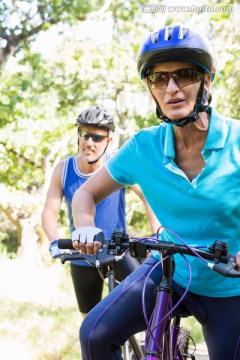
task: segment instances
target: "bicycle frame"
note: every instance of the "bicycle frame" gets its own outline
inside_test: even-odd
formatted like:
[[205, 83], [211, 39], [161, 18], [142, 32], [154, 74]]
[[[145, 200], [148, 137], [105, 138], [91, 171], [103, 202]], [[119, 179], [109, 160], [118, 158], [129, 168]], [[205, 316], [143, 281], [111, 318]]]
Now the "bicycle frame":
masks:
[[180, 317], [178, 317], [177, 322], [171, 326], [171, 316], [169, 316], [170, 303], [173, 290], [171, 285], [173, 269], [173, 259], [169, 254], [165, 253], [162, 257], [162, 267], [163, 275], [162, 280], [157, 290], [157, 297], [151, 321], [150, 329], [147, 332], [147, 343], [145, 351], [147, 353], [143, 360], [180, 360], [184, 359], [178, 346], [178, 342], [177, 342], [180, 329]]

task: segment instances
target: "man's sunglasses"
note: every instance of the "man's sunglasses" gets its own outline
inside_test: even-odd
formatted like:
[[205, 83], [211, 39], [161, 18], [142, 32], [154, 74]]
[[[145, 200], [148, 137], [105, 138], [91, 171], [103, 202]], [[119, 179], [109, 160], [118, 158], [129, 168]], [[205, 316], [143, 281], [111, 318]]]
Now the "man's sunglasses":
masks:
[[79, 132], [79, 136], [86, 141], [91, 137], [93, 142], [100, 143], [98, 142], [102, 142], [105, 139], [109, 137], [107, 134], [107, 136], [91, 133], [90, 133], [86, 131], [80, 130]]
[[167, 87], [170, 79], [172, 78], [179, 88], [185, 87], [185, 86], [199, 82], [203, 78], [205, 74], [195, 69], [189, 68], [185, 68], [170, 72], [163, 72], [161, 71], [153, 73], [147, 76], [148, 83], [151, 89], [158, 89], [165, 90]]

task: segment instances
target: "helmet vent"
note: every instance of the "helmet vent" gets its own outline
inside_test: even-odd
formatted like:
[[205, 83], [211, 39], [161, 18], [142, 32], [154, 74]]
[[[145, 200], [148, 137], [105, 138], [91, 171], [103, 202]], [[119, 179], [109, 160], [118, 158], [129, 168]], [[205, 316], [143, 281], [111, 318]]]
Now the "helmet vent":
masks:
[[152, 34], [152, 41], [153, 43], [157, 43], [158, 42], [159, 32], [156, 32]]
[[76, 126], [80, 127], [83, 126], [87, 125], [88, 126], [103, 127], [108, 129], [114, 131], [115, 128], [114, 123], [114, 118], [112, 114], [106, 109], [102, 107], [97, 106], [93, 106], [85, 109], [79, 114], [76, 120]]
[[164, 40], [167, 41], [172, 39], [173, 30], [172, 26], [171, 28], [167, 28], [167, 26], [165, 32], [164, 36]]
[[179, 35], [178, 34], [178, 39], [184, 39], [186, 37], [187, 33], [187, 29], [185, 28], [180, 28]]

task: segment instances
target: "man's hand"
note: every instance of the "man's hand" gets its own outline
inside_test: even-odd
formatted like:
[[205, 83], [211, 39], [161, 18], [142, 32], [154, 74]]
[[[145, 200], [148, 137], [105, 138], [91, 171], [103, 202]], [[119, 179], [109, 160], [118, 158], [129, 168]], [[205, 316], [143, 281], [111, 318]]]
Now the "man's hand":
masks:
[[104, 235], [101, 229], [95, 227], [89, 226], [85, 227], [80, 227], [73, 231], [71, 235], [72, 240], [74, 248], [79, 251], [85, 254], [90, 254], [88, 255], [96, 254], [102, 244], [101, 241], [105, 240], [104, 239]]
[[58, 248], [58, 240], [54, 240], [49, 247], [49, 251], [51, 256], [53, 257], [51, 258], [58, 258], [67, 253], [67, 252], [71, 252], [68, 250], [63, 250]]

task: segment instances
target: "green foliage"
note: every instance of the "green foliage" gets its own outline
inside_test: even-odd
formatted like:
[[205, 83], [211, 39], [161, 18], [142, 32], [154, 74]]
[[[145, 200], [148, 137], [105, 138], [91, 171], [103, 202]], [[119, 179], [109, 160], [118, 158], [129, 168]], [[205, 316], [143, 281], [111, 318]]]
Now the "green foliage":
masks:
[[[196, 344], [204, 342], [201, 325], [199, 324], [193, 316], [189, 316], [191, 317], [183, 318], [181, 322], [181, 326], [188, 329], [189, 332], [190, 330], [190, 335], [193, 339]], [[191, 341], [190, 340], [190, 345], [192, 345]]]
[[[155, 29], [161, 24], [183, 21], [198, 25], [211, 35], [213, 44], [219, 55], [218, 74], [213, 84], [214, 99], [218, 109], [227, 115], [240, 118], [238, 96], [240, 83], [238, 67], [239, 57], [239, 24], [235, 12], [190, 13], [186, 12], [147, 14], [142, 12], [142, 5], [146, 2], [133, 0], [127, 1], [117, 0], [108, 4], [98, 12], [105, 1], [56, 0], [52, 1], [13, 1], [0, 3], [0, 48], [2, 52], [0, 63], [10, 59], [0, 73], [0, 181], [13, 190], [21, 190], [32, 197], [32, 204], [36, 203], [36, 194], [41, 194], [47, 170], [62, 158], [77, 152], [76, 133], [74, 126], [75, 118], [80, 109], [93, 104], [105, 105], [116, 111], [117, 134], [120, 146], [136, 131], [144, 127], [158, 126], [160, 122], [155, 115], [155, 107], [153, 103], [149, 106], [145, 83], [141, 82], [137, 73], [136, 60], [139, 46], [148, 31]], [[46, 53], [45, 44], [49, 46], [47, 37], [36, 47], [34, 41], [52, 28], [58, 23], [58, 31], [50, 55]], [[146, 218], [142, 212], [135, 212], [131, 218], [131, 227], [143, 232], [147, 232]], [[109, 24], [101, 37], [94, 36], [92, 30], [98, 35], [104, 23]], [[59, 220], [66, 226], [67, 221], [62, 212]], [[236, 5], [232, 0], [223, 5]], [[21, 212], [15, 211], [17, 217], [22, 217]], [[90, 15], [87, 23], [81, 21]], [[33, 208], [31, 204], [29, 208], [29, 217]], [[222, 6], [217, 1], [212, 6]], [[44, 195], [40, 195], [40, 207]], [[57, 144], [58, 150], [52, 151]], [[15, 22], [11, 22], [14, 13]]]
[[139, 237], [150, 236], [152, 233], [151, 229], [149, 225], [144, 206], [143, 206], [142, 202], [134, 192], [129, 188], [127, 191], [126, 196], [127, 212], [128, 234], [131, 236], [135, 236]]
[[137, 130], [143, 128], [154, 126], [158, 126], [161, 122], [161, 120], [157, 118], [156, 114], [154, 113], [146, 116], [145, 117], [136, 115], [135, 118], [136, 122], [136, 126]]
[[[239, 93], [240, 91], [240, 76], [238, 66], [240, 55], [240, 51], [238, 50], [232, 53], [233, 62], [228, 61], [225, 66], [224, 70], [222, 70], [216, 79], [216, 86], [218, 86], [218, 110], [225, 115], [236, 119], [240, 119]], [[226, 87], [231, 90], [232, 91], [227, 91]]]
[[19, 239], [18, 239], [16, 230], [13, 230], [9, 227], [8, 229], [5, 225], [3, 233], [1, 230], [0, 233], [0, 254], [8, 254], [8, 257], [11, 258], [15, 258], [19, 245]]
[[210, 23], [213, 40], [217, 53], [218, 60], [217, 75], [214, 81], [214, 88], [217, 98], [217, 107], [219, 111], [228, 116], [238, 119], [240, 119], [239, 93], [240, 89], [240, 76], [239, 69], [240, 47], [239, 48], [240, 40], [240, 29], [239, 18], [237, 14], [239, 10], [239, 6], [236, 1], [230, 0], [231, 1], [217, 3], [218, 6], [229, 7], [233, 7], [234, 11], [222, 12], [217, 12], [213, 13], [210, 19]]
[[15, 54], [23, 48], [28, 48], [31, 42], [40, 31], [47, 31], [53, 24], [64, 23], [73, 24], [77, 21], [86, 19], [86, 14], [101, 7], [104, 3], [104, 1], [98, 0], [90, 0], [86, 1], [78, 0], [51, 0], [17, 1], [9, 0], [8, 2], [2, 1], [0, 8], [0, 49], [2, 48], [0, 59], [0, 64], [4, 64], [10, 55]]
[[[61, 63], [54, 66], [42, 58], [40, 54], [31, 55], [28, 51], [25, 58], [16, 67], [16, 71], [13, 76], [9, 73], [3, 72], [1, 76], [1, 81], [0, 108], [2, 109], [0, 117], [0, 122], [2, 130], [0, 134], [2, 149], [0, 156], [0, 162], [1, 170], [0, 180], [3, 182], [20, 189], [29, 189], [34, 186], [39, 188], [44, 181], [42, 168], [42, 164], [45, 155], [56, 141], [60, 138], [64, 137], [67, 132], [73, 131], [73, 121], [69, 122], [65, 118], [67, 110], [73, 105], [73, 100], [69, 91], [67, 95], [67, 90], [73, 81], [71, 77], [64, 77], [64, 69]], [[57, 81], [59, 77], [62, 81]], [[73, 87], [74, 92], [77, 87]]]

